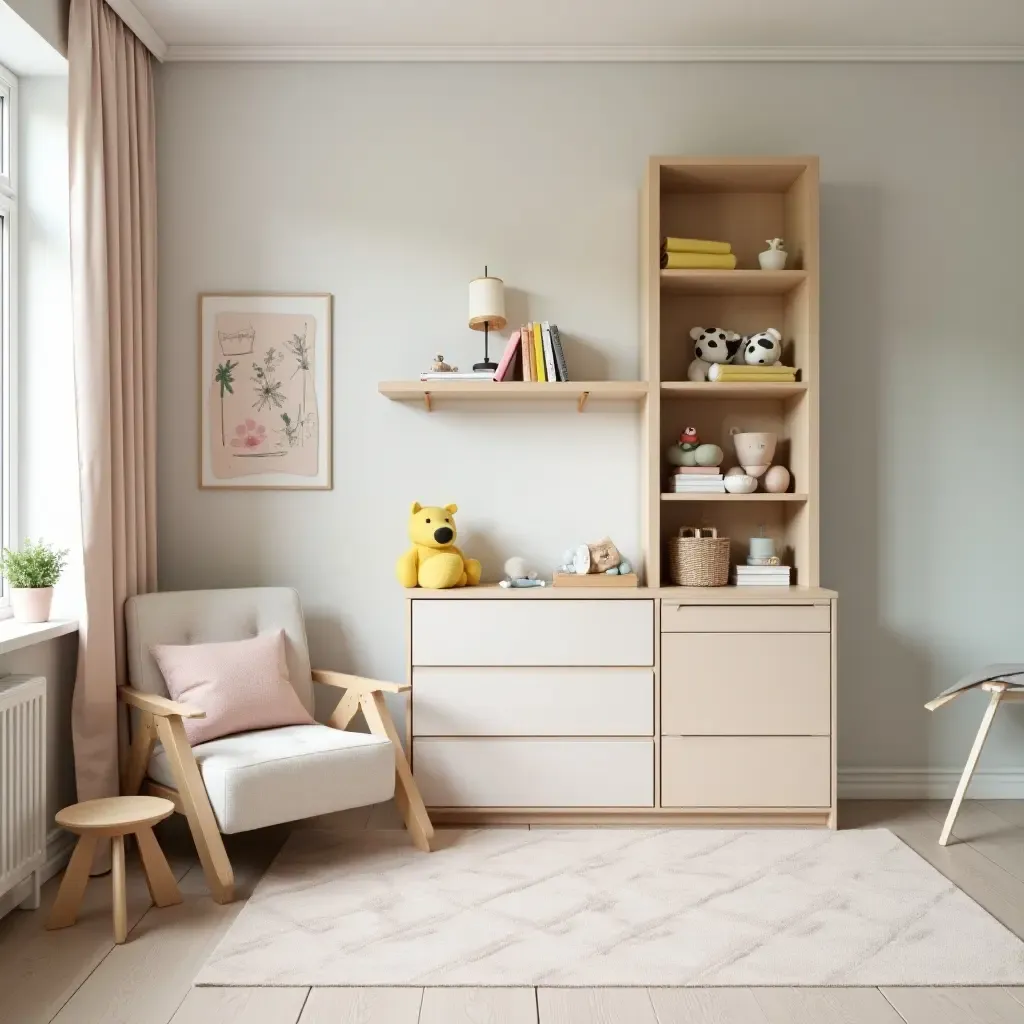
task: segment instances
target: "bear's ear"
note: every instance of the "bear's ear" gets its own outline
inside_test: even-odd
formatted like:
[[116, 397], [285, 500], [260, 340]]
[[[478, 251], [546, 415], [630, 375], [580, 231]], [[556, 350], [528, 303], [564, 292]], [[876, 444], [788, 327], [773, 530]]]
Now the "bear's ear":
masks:
[[690, 336], [692, 340], [698, 340], [704, 332], [704, 327], [693, 327], [690, 332]]
[[419, 502], [413, 502], [410, 510], [410, 514], [414, 515], [420, 511], [422, 507]]
[[458, 510], [458, 506], [454, 503], [445, 506], [445, 511], [451, 514], [455, 514]]
[[782, 338], [781, 333], [777, 329], [773, 328], [769, 328], [765, 333], [772, 338], [777, 342], [781, 342]]

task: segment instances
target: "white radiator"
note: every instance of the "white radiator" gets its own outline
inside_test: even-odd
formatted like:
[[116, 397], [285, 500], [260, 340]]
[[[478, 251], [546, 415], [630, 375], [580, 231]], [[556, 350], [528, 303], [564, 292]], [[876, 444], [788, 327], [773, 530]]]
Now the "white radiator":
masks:
[[44, 677], [10, 676], [0, 680], [0, 897], [30, 876], [34, 876], [33, 894], [24, 905], [38, 906], [40, 875], [46, 855], [46, 689]]

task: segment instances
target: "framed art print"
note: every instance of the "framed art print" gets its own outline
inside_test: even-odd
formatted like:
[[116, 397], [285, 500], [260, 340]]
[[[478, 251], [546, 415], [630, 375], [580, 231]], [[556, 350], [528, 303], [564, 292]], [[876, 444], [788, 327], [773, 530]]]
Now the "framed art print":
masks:
[[288, 294], [230, 293], [200, 295], [200, 486], [204, 488], [330, 489], [332, 485], [331, 419], [332, 301], [331, 294]]

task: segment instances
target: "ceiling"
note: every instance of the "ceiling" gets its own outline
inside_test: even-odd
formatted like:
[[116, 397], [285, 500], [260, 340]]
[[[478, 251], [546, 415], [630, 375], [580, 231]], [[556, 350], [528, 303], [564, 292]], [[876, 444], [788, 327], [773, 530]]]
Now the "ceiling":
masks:
[[108, 0], [153, 48], [168, 47], [167, 59], [272, 59], [276, 56], [315, 59], [319, 51], [328, 59], [917, 59], [1020, 59], [1024, 58], [1024, 0], [287, 0]]

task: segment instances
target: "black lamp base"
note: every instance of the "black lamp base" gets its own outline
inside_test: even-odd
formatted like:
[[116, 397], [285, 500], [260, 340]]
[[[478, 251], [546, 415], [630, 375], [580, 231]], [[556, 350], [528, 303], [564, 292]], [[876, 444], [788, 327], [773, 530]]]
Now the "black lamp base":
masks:
[[486, 359], [485, 361], [473, 364], [473, 370], [476, 372], [495, 372], [498, 368], [498, 364]]

